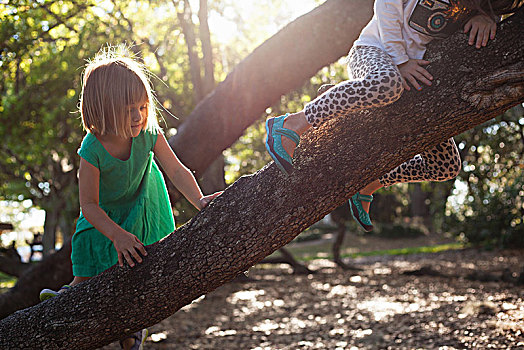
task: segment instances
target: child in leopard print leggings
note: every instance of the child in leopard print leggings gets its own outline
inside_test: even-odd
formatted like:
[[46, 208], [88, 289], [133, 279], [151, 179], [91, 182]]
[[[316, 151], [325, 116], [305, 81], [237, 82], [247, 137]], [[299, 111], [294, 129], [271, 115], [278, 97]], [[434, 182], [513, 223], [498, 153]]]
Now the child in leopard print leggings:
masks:
[[[464, 32], [470, 32], [468, 43], [479, 48], [486, 45], [489, 39], [494, 39], [496, 28], [495, 16], [510, 12], [521, 5], [524, 0], [457, 0], [397, 0], [376, 0], [373, 18], [363, 30], [348, 55], [349, 80], [334, 86], [306, 105], [302, 111], [268, 119], [266, 123], [266, 147], [272, 158], [282, 171], [289, 173], [293, 170], [292, 155], [301, 135], [311, 127], [317, 127], [330, 118], [346, 115], [364, 109], [385, 106], [398, 100], [404, 90], [421, 89], [421, 83], [430, 86], [433, 77], [423, 66], [431, 63], [422, 59], [425, 52], [425, 46], [435, 37], [444, 38], [450, 35], [465, 23]], [[353, 216], [364, 230], [369, 231], [373, 228], [368, 212], [373, 193], [380, 188], [403, 182], [443, 181], [455, 178], [461, 169], [461, 161], [455, 142], [451, 138], [405, 162], [362, 189], [349, 200]], [[461, 10], [453, 12], [453, 7]], [[435, 14], [438, 10], [440, 17]]]

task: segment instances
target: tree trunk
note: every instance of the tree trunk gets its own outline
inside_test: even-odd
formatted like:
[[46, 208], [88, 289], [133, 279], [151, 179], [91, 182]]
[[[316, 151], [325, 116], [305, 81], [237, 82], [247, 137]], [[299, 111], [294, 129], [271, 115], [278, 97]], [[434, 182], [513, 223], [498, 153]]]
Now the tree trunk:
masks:
[[[410, 205], [411, 223], [421, 224], [432, 234], [435, 226], [433, 222], [433, 217], [430, 212], [430, 204], [427, 202], [431, 193], [424, 191], [421, 183], [414, 183], [409, 186]], [[450, 181], [445, 184], [439, 184], [442, 186], [447, 186], [453, 189], [454, 181]], [[441, 199], [443, 205], [440, 212], [444, 212], [445, 205], [448, 197]]]
[[425, 202], [427, 198], [427, 194], [423, 191], [420, 183], [411, 184], [409, 194], [410, 192], [410, 196], [411, 202], [410, 200], [411, 216], [414, 217], [419, 217], [424, 218], [428, 216], [429, 214], [428, 206]]
[[221, 154], [217, 159], [215, 159], [203, 174], [199, 183], [204, 194], [210, 194], [215, 192], [220, 191], [226, 188], [225, 176], [224, 165], [225, 165], [224, 158]]
[[357, 271], [362, 269], [353, 264], [349, 264], [344, 262], [341, 256], [340, 252], [344, 241], [346, 230], [346, 222], [351, 219], [351, 215], [350, 211], [349, 202], [345, 201], [342, 205], [333, 210], [330, 214], [332, 220], [336, 225], [337, 229], [335, 233], [336, 237], [334, 242], [332, 246], [333, 260], [337, 265], [343, 269], [348, 270], [353, 270]]
[[406, 92], [399, 101], [387, 107], [363, 112], [329, 121], [319, 129], [307, 133], [295, 155], [296, 172], [286, 178], [273, 163], [252, 175], [242, 177], [188, 223], [161, 241], [147, 247], [148, 257], [134, 268], [116, 266], [53, 299], [16, 313], [0, 321], [0, 348], [96, 348], [137, 330], [156, 324], [200, 296], [229, 281], [293, 239], [298, 234], [340, 205], [360, 188], [419, 152], [490, 119], [524, 100], [524, 40], [520, 32], [524, 24], [524, 11], [501, 24], [497, 38], [481, 51], [467, 45], [465, 35], [458, 33], [445, 42], [435, 42], [430, 45], [428, 59], [433, 62], [429, 68], [435, 77], [434, 85], [421, 91]]
[[311, 270], [305, 265], [300, 264], [286, 248], [281, 248], [277, 251], [280, 253], [280, 256], [274, 257], [269, 257], [264, 259], [259, 263], [264, 264], [287, 264], [291, 266], [293, 270], [293, 274], [312, 274], [316, 272]]
[[30, 266], [30, 263], [25, 263], [18, 259], [10, 258], [0, 254], [0, 272], [4, 273], [11, 276], [18, 277], [24, 274]]
[[208, 22], [208, 0], [200, 0], [199, 13], [198, 11], [199, 23], [199, 27], [200, 39], [203, 53], [204, 73], [203, 81], [204, 97], [213, 90], [215, 86], [214, 71], [213, 57], [213, 53]]
[[11, 276], [19, 277], [21, 275], [29, 268], [30, 264], [28, 263], [23, 263], [21, 257], [18, 252], [16, 248], [16, 244], [14, 241], [9, 247], [5, 248], [0, 247], [0, 271]]
[[191, 8], [188, 0], [183, 0], [183, 8], [182, 12], [177, 12], [177, 15], [180, 22], [186, 43], [188, 52], [191, 76], [191, 78], [193, 85], [195, 100], [197, 102], [201, 101], [204, 95], [202, 84], [200, 60], [196, 51], [197, 49], [197, 45], [194, 30], [194, 25], [191, 18], [192, 16]]
[[294, 90], [325, 66], [334, 62], [347, 53], [363, 27], [372, 16], [373, 0], [328, 0], [316, 9], [292, 22], [257, 48], [236, 67], [216, 89], [201, 102], [178, 129], [177, 135], [173, 136], [169, 141], [184, 164], [200, 175], [222, 151], [226, 149], [240, 137], [246, 128], [259, 119], [266, 109], [278, 101], [282, 95]]
[[343, 243], [345, 236], [346, 230], [344, 224], [338, 224], [337, 227], [336, 237], [332, 247], [333, 261], [341, 268], [345, 270], [361, 271], [362, 269], [353, 264], [349, 264], [344, 261], [340, 254]]
[[58, 225], [59, 217], [59, 208], [54, 208], [50, 206], [44, 209], [46, 214], [44, 225], [44, 231], [42, 239], [43, 251], [43, 255], [47, 256], [55, 252], [56, 238], [56, 233]]

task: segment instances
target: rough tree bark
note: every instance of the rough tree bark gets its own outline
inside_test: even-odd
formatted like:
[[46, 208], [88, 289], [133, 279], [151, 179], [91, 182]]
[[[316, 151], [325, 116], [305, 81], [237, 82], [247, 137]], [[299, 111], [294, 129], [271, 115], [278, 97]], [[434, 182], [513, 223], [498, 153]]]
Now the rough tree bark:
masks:
[[429, 68], [435, 77], [434, 85], [421, 91], [407, 92], [397, 103], [384, 108], [367, 111], [330, 121], [317, 130], [307, 133], [296, 153], [296, 172], [287, 178], [272, 164], [252, 175], [241, 178], [188, 223], [163, 240], [148, 247], [148, 255], [144, 262], [134, 268], [114, 266], [102, 274], [78, 286], [58, 297], [17, 312], [0, 321], [0, 348], [94, 348], [107, 344], [123, 335], [154, 324], [169, 316], [198, 297], [215, 289], [292, 240], [295, 236], [338, 206], [363, 186], [415, 154], [487, 120], [524, 101], [524, 40], [520, 32], [524, 24], [524, 11], [501, 24], [497, 38], [486, 49], [478, 50], [467, 46], [465, 35], [457, 34], [445, 42], [436, 42], [430, 45], [429, 60], [433, 62]]
[[[347, 53], [352, 43], [372, 15], [373, 0], [328, 0], [322, 5], [290, 24], [264, 43], [244, 60], [239, 65], [226, 79], [217, 86], [216, 91], [203, 100], [188, 118], [177, 134], [169, 140], [171, 145], [175, 145], [177, 154], [190, 169], [200, 176], [204, 173], [211, 163], [223, 150], [236, 141], [248, 126], [257, 120], [266, 108], [278, 101], [281, 95], [291, 91], [313, 75], [321, 68], [335, 61]], [[32, 277], [38, 279], [25, 286], [26, 279], [21, 279], [9, 294], [0, 295], [0, 318], [5, 317], [16, 310], [36, 304], [38, 300], [38, 292], [43, 288], [58, 288], [72, 279], [69, 271], [70, 259], [64, 254], [60, 254], [61, 260], [54, 260], [55, 264], [65, 267], [62, 275], [50, 281], [37, 276], [47, 276], [46, 272], [56, 267], [43, 262], [34, 267]], [[283, 51], [293, 53], [292, 55], [282, 55]], [[302, 40], [307, 34], [308, 40]]]

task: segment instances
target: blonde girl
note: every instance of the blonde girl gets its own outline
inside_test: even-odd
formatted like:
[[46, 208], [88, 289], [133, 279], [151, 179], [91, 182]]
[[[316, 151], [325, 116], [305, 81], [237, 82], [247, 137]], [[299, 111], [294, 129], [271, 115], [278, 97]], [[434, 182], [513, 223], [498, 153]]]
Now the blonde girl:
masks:
[[[146, 71], [142, 65], [121, 53], [121, 49], [110, 48], [100, 52], [86, 67], [83, 77], [83, 87], [80, 100], [80, 111], [84, 128], [87, 132], [78, 151], [80, 157], [79, 178], [79, 196], [81, 211], [72, 240], [72, 251], [73, 281], [57, 292], [45, 288], [39, 296], [43, 301], [102, 272], [117, 263], [121, 266], [126, 262], [132, 267], [142, 262], [147, 253], [146, 246], [158, 241], [176, 229], [164, 179], [154, 159], [155, 156], [168, 177], [182, 194], [199, 210], [220, 193], [207, 196], [203, 195], [191, 171], [182, 164], [170, 147], [157, 122], [154, 99]], [[123, 348], [139, 347], [145, 339], [145, 331], [140, 331], [121, 342]]]

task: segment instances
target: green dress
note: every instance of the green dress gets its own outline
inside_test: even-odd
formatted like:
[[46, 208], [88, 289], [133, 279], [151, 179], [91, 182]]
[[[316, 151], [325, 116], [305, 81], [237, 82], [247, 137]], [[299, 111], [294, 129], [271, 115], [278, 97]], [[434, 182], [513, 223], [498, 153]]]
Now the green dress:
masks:
[[[143, 130], [138, 137], [132, 139], [130, 158], [124, 161], [111, 156], [92, 133], [88, 133], [83, 140], [78, 153], [81, 157], [99, 169], [100, 173], [99, 186], [99, 204], [112, 220], [125, 230], [137, 236], [144, 245], [148, 245], [158, 241], [175, 230], [175, 226], [169, 198], [163, 176], [154, 160], [153, 150], [158, 135]], [[72, 242], [72, 255], [73, 275], [81, 277], [92, 277], [102, 272], [118, 262], [117, 253], [111, 241], [88, 222], [80, 212]]]

